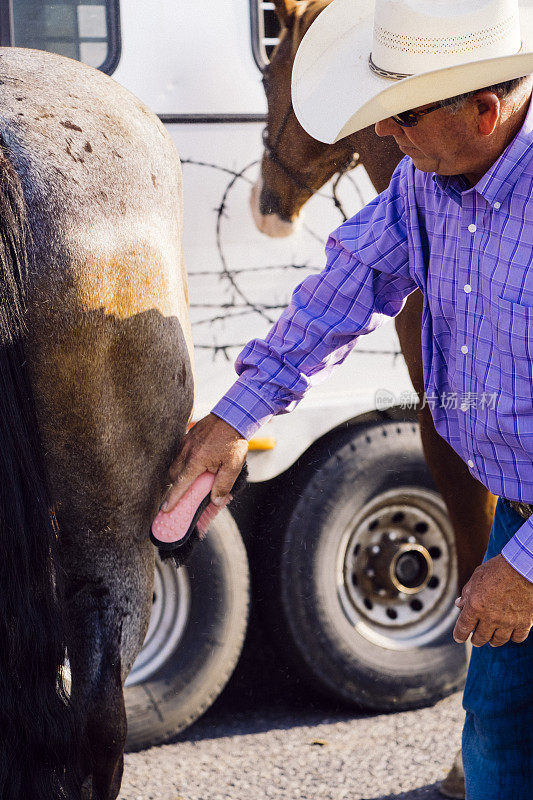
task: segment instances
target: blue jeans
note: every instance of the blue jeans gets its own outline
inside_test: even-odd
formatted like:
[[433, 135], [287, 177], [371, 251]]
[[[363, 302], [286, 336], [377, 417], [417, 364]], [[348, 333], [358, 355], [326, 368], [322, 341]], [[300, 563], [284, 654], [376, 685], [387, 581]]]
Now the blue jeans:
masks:
[[[533, 800], [533, 635], [521, 644], [510, 642], [496, 649], [487, 644], [480, 648], [473, 648], [463, 700], [466, 716], [463, 732], [463, 758], [466, 787], [466, 800]], [[525, 520], [499, 498], [485, 560], [496, 556]]]

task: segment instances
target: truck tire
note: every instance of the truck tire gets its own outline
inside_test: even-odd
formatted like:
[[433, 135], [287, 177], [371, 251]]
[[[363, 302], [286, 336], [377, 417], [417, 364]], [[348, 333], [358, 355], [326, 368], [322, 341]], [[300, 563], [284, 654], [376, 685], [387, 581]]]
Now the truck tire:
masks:
[[430, 704], [462, 687], [466, 670], [465, 648], [454, 643], [451, 634], [458, 613], [455, 608], [457, 570], [453, 531], [443, 502], [434, 487], [423, 457], [417, 424], [409, 422], [388, 421], [350, 432], [322, 461], [304, 486], [288, 520], [279, 554], [279, 582], [283, 648], [306, 679], [334, 697], [354, 706], [386, 711], [415, 708]]
[[223, 510], [214, 520], [204, 541], [197, 545], [188, 563], [177, 571], [171, 561], [156, 560], [153, 611], [145, 643], [126, 682], [125, 699], [128, 722], [127, 751], [138, 750], [162, 743], [191, 724], [212, 705], [230, 678], [241, 652], [246, 630], [249, 602], [249, 578], [246, 552], [237, 527], [229, 511]]

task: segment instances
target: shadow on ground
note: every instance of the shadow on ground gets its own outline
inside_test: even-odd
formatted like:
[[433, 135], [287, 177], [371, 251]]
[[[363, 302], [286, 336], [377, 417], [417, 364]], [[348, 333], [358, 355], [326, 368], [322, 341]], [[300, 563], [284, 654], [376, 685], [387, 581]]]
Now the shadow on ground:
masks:
[[191, 741], [264, 732], [276, 729], [280, 730], [326, 723], [330, 723], [371, 717], [373, 713], [344, 706], [335, 700], [310, 689], [303, 681], [280, 662], [280, 658], [269, 642], [267, 636], [253, 613], [240, 661], [228, 684], [218, 699], [204, 715], [185, 731], [173, 738], [171, 742]]
[[379, 795], [379, 797], [363, 798], [360, 800], [443, 800], [443, 796], [438, 791], [439, 782], [429, 785], [398, 794]]

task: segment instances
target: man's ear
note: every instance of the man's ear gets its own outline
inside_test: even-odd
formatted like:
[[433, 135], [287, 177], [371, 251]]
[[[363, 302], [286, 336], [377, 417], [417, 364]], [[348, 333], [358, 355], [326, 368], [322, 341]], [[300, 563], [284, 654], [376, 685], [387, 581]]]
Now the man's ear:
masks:
[[276, 14], [280, 22], [283, 26], [288, 28], [290, 27], [296, 11], [300, 4], [299, 0], [273, 0]]
[[481, 135], [488, 136], [492, 134], [495, 129], [500, 116], [501, 107], [498, 95], [493, 92], [488, 91], [484, 91], [477, 94], [474, 99], [477, 116], [478, 130]]

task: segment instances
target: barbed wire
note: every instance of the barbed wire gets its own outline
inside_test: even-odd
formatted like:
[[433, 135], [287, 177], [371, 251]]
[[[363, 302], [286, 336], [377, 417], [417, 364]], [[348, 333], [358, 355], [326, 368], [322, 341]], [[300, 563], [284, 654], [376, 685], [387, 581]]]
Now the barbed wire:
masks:
[[[226, 344], [222, 345], [212, 344], [206, 345], [198, 344], [194, 345], [196, 350], [202, 350], [213, 351], [215, 354], [222, 353], [225, 357], [227, 361], [233, 361], [235, 356], [230, 356], [228, 351], [233, 350], [242, 350], [248, 342], [247, 341], [236, 344]], [[398, 357], [402, 355], [401, 350], [377, 349], [362, 348], [356, 345], [356, 352], [360, 355], [380, 356], [378, 355], [389, 356], [393, 358], [393, 364], [395, 364]]]
[[[183, 166], [198, 167], [212, 170], [229, 176], [229, 180], [224, 188], [220, 202], [213, 210], [216, 216], [216, 248], [219, 261], [219, 271], [205, 270], [189, 271], [189, 278], [198, 277], [207, 277], [216, 278], [227, 283], [229, 295], [219, 303], [190, 302], [190, 309], [212, 309], [215, 313], [207, 317], [192, 321], [192, 327], [211, 325], [221, 322], [252, 315], [257, 316], [270, 326], [274, 323], [279, 315], [270, 313], [274, 311], [280, 312], [286, 307], [286, 303], [276, 304], [257, 303], [249, 296], [237, 280], [238, 276], [277, 271], [306, 270], [313, 272], [321, 271], [306, 262], [301, 263], [273, 264], [257, 267], [230, 268], [224, 248], [222, 230], [222, 221], [227, 218], [227, 209], [229, 197], [236, 184], [241, 181], [250, 186], [255, 182], [246, 174], [261, 161], [257, 159], [249, 163], [239, 170], [200, 160], [186, 158], [181, 161]], [[340, 179], [344, 177], [349, 181], [361, 204], [364, 205], [364, 199], [358, 184], [348, 172], [335, 178], [332, 187], [332, 195], [328, 195], [321, 191], [317, 195], [328, 200], [333, 204], [343, 220], [349, 219], [337, 194]], [[235, 351], [239, 351], [246, 345], [247, 341], [236, 343], [223, 343], [195, 344], [195, 350], [211, 351], [214, 359], [221, 353], [228, 362], [234, 359]], [[356, 350], [359, 354], [392, 356], [394, 362], [401, 353], [401, 350], [378, 350], [356, 346]], [[325, 240], [304, 223], [304, 230], [323, 245]]]

